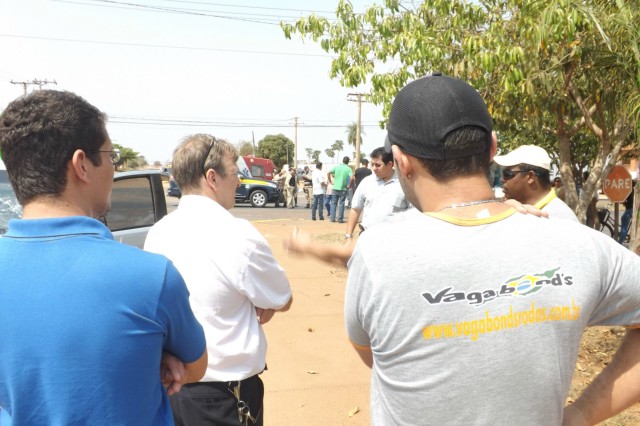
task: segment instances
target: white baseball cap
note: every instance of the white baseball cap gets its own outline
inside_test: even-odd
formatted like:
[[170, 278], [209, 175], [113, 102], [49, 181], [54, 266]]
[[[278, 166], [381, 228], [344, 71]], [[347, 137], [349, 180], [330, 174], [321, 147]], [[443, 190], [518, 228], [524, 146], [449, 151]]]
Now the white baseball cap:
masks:
[[540, 147], [532, 145], [523, 145], [505, 155], [499, 155], [494, 157], [494, 160], [498, 165], [506, 167], [514, 166], [520, 164], [525, 164], [542, 168], [548, 170], [551, 168], [551, 160], [546, 150]]

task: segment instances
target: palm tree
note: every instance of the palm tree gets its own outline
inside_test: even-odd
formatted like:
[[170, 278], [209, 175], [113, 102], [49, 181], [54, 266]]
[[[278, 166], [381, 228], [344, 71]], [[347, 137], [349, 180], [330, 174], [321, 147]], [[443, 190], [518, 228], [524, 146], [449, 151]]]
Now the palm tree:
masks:
[[[348, 144], [355, 147], [356, 145], [357, 124], [358, 123], [354, 122], [347, 126], [347, 140]], [[362, 145], [363, 140], [361, 135], [365, 134], [361, 126], [360, 131], [360, 145]]]

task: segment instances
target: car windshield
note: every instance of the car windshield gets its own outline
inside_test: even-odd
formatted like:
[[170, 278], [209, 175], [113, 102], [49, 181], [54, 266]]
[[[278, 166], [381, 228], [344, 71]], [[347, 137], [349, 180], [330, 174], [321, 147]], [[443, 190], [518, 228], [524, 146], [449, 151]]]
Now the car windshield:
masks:
[[15, 218], [21, 217], [21, 207], [16, 198], [13, 189], [10, 184], [6, 170], [0, 170], [0, 235], [6, 234], [9, 220]]

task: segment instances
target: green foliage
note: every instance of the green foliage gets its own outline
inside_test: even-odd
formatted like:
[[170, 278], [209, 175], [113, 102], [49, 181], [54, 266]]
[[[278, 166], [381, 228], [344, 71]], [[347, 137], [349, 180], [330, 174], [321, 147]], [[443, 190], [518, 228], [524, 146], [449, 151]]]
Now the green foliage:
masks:
[[254, 153], [254, 147], [252, 142], [250, 141], [241, 141], [238, 145], [237, 147], [239, 155], [242, 156], [253, 155]]
[[120, 149], [120, 160], [115, 166], [116, 170], [129, 169], [134, 169], [140, 166], [138, 160], [139, 152], [134, 151], [121, 145], [114, 143], [113, 145], [114, 149]]
[[[316, 16], [300, 19], [293, 25], [281, 24], [286, 37], [298, 34], [318, 42], [324, 50], [335, 55], [329, 74], [347, 88], [370, 84], [369, 100], [383, 107], [384, 117], [388, 116], [393, 98], [407, 82], [436, 70], [468, 81], [479, 90], [486, 101], [503, 147], [513, 147], [525, 143], [544, 146], [556, 158], [565, 182], [567, 201], [583, 220], [591, 196], [596, 194], [602, 177], [616, 161], [622, 146], [630, 143], [640, 115], [640, 52], [638, 48], [640, 21], [639, 2], [600, 0], [545, 0], [533, 1], [511, 0], [425, 0], [421, 2], [400, 4], [399, 0], [386, 0], [383, 6], [373, 5], [362, 13], [356, 13], [348, 0], [339, 0], [335, 23]], [[583, 187], [586, 196], [578, 198], [573, 176], [580, 173], [586, 165], [592, 173]]]
[[[346, 130], [347, 136], [347, 143], [352, 146], [356, 146], [357, 124], [358, 123], [354, 122], [348, 125]], [[363, 129], [361, 127], [360, 132], [360, 144], [361, 146], [363, 141], [362, 137], [365, 133]]]
[[321, 151], [319, 150], [314, 150], [311, 156], [312, 161], [314, 162], [318, 162], [320, 159]]
[[256, 154], [258, 157], [271, 159], [279, 170], [285, 164], [290, 164], [293, 162], [294, 148], [294, 143], [288, 138], [282, 134], [276, 135], [267, 135], [259, 142], [256, 150]]

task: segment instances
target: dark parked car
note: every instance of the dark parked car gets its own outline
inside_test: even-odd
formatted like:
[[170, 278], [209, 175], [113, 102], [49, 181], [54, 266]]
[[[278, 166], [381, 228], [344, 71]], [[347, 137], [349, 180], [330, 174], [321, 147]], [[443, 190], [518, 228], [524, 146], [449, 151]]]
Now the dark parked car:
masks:
[[[278, 200], [281, 191], [274, 182], [258, 178], [249, 177], [239, 174], [240, 184], [236, 189], [235, 201], [238, 203], [249, 202], [254, 207], [264, 207], [269, 203], [274, 203]], [[169, 182], [169, 187], [166, 195], [181, 198], [181, 192], [176, 182], [171, 178]]]
[[[149, 228], [168, 213], [163, 191], [163, 180], [168, 179], [168, 175], [156, 170], [143, 171], [123, 172], [115, 174], [112, 194], [111, 209], [107, 215], [101, 219], [111, 230], [116, 241], [142, 248]], [[0, 238], [7, 230], [8, 220], [21, 217], [21, 207], [10, 184], [4, 163], [0, 160]]]
[[276, 183], [264, 179], [242, 176], [244, 175], [239, 175], [240, 185], [236, 190], [235, 200], [237, 203], [250, 202], [253, 207], [265, 207], [267, 203], [275, 203], [278, 199], [281, 192]]

